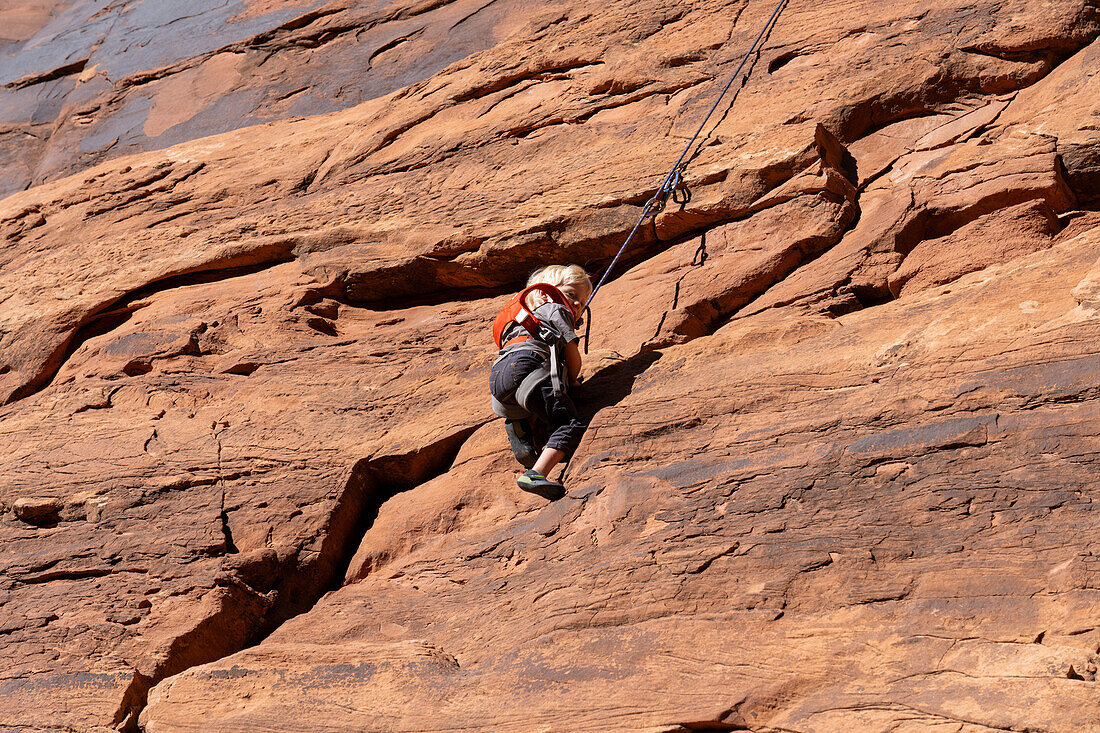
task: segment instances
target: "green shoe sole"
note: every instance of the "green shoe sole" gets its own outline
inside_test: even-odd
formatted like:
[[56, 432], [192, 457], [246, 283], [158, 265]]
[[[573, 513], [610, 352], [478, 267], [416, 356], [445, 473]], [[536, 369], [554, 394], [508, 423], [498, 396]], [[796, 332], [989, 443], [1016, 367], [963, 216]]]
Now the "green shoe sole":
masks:
[[517, 484], [522, 490], [536, 494], [551, 501], [561, 499], [565, 494], [564, 486], [560, 483], [552, 481], [541, 475], [531, 470], [520, 476], [517, 480]]

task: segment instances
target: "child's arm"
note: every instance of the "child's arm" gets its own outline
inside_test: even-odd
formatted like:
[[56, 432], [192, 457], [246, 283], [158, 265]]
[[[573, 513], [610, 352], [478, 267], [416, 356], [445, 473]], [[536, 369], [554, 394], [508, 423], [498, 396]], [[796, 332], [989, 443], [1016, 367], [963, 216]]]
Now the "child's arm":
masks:
[[565, 349], [565, 360], [570, 386], [576, 386], [579, 382], [579, 376], [582, 364], [582, 358], [579, 350], [577, 340], [566, 344]]

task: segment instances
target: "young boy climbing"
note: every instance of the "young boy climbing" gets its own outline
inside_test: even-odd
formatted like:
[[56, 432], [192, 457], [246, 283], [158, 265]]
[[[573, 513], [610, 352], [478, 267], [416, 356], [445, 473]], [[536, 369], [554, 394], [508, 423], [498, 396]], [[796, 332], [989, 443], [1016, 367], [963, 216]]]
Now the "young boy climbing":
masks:
[[[494, 411], [505, 419], [505, 429], [515, 457], [528, 470], [516, 480], [520, 488], [553, 501], [565, 495], [563, 484], [548, 479], [549, 472], [562, 460], [568, 460], [576, 449], [587, 425], [580, 419], [567, 387], [577, 385], [582, 362], [575, 330], [580, 324], [584, 305], [592, 291], [591, 281], [583, 269], [576, 265], [551, 265], [532, 273], [525, 289], [514, 297], [500, 314], [494, 327], [494, 335], [500, 353], [491, 370], [490, 382]], [[533, 422], [546, 434], [545, 446], [538, 453]]]

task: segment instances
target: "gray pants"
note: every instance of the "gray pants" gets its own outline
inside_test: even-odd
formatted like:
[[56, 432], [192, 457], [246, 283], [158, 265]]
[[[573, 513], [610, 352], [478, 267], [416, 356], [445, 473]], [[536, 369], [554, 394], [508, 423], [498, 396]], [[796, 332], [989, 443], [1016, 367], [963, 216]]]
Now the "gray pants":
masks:
[[[579, 444], [587, 426], [580, 417], [572, 400], [566, 393], [555, 397], [549, 376], [536, 386], [525, 407], [536, 421], [543, 423], [547, 435], [545, 447], [559, 450], [565, 453], [567, 459], [571, 457]], [[493, 366], [490, 376], [490, 391], [496, 399], [503, 403], [512, 402], [516, 390], [525, 378], [534, 371], [545, 367], [545, 358], [537, 352], [519, 349], [501, 359]]]

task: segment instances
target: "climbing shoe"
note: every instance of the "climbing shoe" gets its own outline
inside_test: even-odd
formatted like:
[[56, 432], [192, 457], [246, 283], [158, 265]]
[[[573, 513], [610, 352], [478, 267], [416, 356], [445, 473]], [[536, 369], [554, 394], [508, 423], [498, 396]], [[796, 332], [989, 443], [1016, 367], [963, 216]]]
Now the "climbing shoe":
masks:
[[508, 436], [509, 442], [514, 455], [521, 465], [528, 469], [534, 466], [538, 457], [537, 449], [534, 443], [531, 427], [527, 420], [505, 420], [505, 430]]
[[530, 492], [552, 501], [562, 498], [565, 494], [564, 486], [560, 483], [551, 480], [531, 468], [517, 479], [517, 484], [522, 490]]

